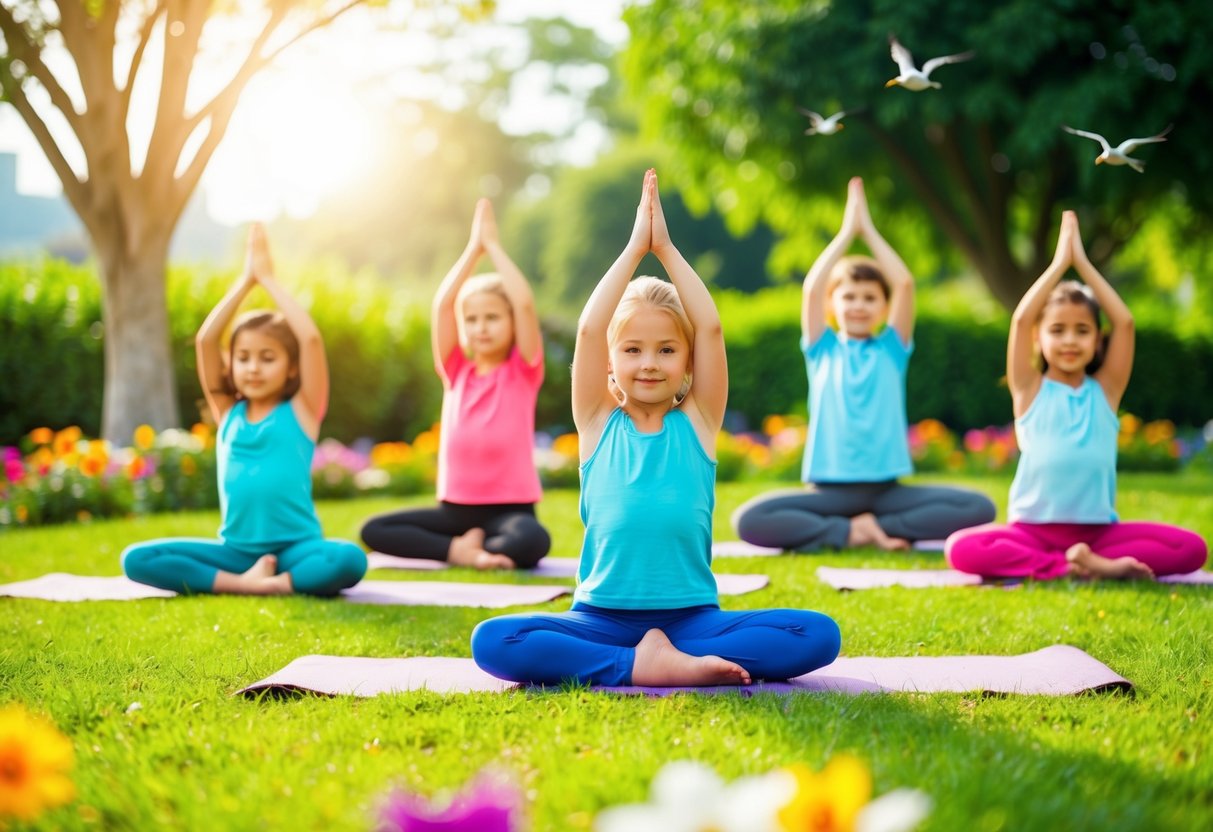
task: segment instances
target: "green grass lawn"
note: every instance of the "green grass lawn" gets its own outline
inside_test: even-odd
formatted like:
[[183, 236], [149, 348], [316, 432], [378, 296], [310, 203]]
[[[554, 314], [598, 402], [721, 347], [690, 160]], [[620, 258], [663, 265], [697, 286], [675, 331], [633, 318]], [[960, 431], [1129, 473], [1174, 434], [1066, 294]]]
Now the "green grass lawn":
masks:
[[[726, 779], [800, 761], [816, 769], [837, 752], [851, 752], [871, 765], [878, 794], [903, 785], [927, 791], [936, 804], [923, 829], [1213, 829], [1213, 670], [1210, 666], [1213, 599], [1210, 587], [1056, 583], [1010, 589], [886, 589], [839, 594], [814, 579], [815, 566], [940, 566], [939, 554], [890, 555], [870, 550], [853, 553], [718, 561], [718, 571], [769, 573], [770, 588], [722, 602], [727, 609], [793, 606], [823, 610], [840, 622], [844, 654], [881, 656], [1028, 652], [1057, 642], [1077, 645], [1136, 683], [1136, 693], [1065, 698], [959, 695], [681, 696], [652, 700], [579, 691], [444, 696], [422, 692], [369, 699], [242, 699], [230, 694], [306, 653], [378, 656], [469, 655], [469, 631], [493, 610], [355, 605], [307, 598], [200, 597], [128, 602], [56, 603], [1, 598], [0, 705], [13, 701], [49, 714], [76, 745], [78, 800], [41, 818], [41, 829], [371, 829], [379, 801], [393, 785], [434, 795], [455, 788], [488, 762], [507, 768], [525, 785], [534, 830], [587, 829], [597, 809], [644, 798], [652, 775], [668, 760], [693, 759], [712, 764]], [[0, 534], [0, 582], [19, 580], [54, 571], [117, 575], [119, 551], [132, 542], [167, 535], [214, 535], [218, 515], [202, 512]], [[1213, 478], [1121, 475], [1119, 508], [1124, 519], [1149, 518], [1187, 525], [1213, 540]], [[576, 555], [581, 533], [575, 492], [549, 492], [540, 509], [560, 555]], [[328, 534], [353, 537], [367, 515], [402, 505], [394, 501], [366, 500], [319, 505]], [[728, 514], [743, 500], [771, 486], [751, 483], [720, 486], [716, 537], [728, 538]], [[1005, 505], [1006, 479], [970, 482]], [[536, 582], [526, 576], [467, 574], [459, 579]], [[375, 573], [375, 578], [434, 579], [427, 573]], [[566, 599], [540, 609], [567, 610]]]

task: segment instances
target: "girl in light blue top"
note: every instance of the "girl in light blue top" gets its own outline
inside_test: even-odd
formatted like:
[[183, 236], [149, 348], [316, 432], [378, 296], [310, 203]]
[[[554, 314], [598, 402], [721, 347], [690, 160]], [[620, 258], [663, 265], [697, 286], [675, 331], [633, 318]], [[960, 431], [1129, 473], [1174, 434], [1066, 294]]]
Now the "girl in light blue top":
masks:
[[[709, 292], [670, 240], [658, 195], [655, 172], [648, 171], [629, 244], [597, 286], [580, 318], [573, 362], [572, 408], [580, 439], [582, 487], [581, 513], [586, 529], [573, 608], [565, 614], [505, 616], [480, 623], [472, 635], [472, 657], [486, 672], [511, 681], [546, 684], [571, 680], [589, 684], [660, 686], [747, 684], [754, 678], [781, 679], [801, 675], [833, 661], [841, 645], [837, 625], [825, 615], [799, 609], [721, 612], [709, 561], [716, 462], [713, 455], [729, 392], [722, 325]], [[662, 262], [673, 284], [652, 278], [630, 279], [643, 257], [651, 250]]]
[[[368, 565], [363, 550], [351, 541], [324, 540], [311, 498], [311, 465], [317, 435], [328, 404], [329, 377], [322, 337], [308, 313], [275, 281], [264, 230], [255, 224], [250, 233], [245, 273], [205, 320], [196, 338], [198, 372], [210, 410], [219, 427], [216, 447], [221, 516], [220, 541], [178, 538], [139, 543], [123, 552], [122, 567], [129, 578], [164, 589], [192, 593], [275, 594], [304, 593], [329, 596], [360, 581]], [[233, 329], [226, 363], [220, 347], [220, 337], [245, 297], [258, 284], [269, 294], [282, 312], [252, 311], [240, 318]]]
[[[1081, 241], [1076, 214], [1065, 211], [1053, 261], [1019, 303], [1013, 317], [1008, 343], [1007, 378], [1013, 401], [1016, 435], [1021, 454], [1010, 492], [1009, 523], [966, 530], [949, 537], [945, 552], [954, 569], [991, 577], [1025, 577], [1044, 580], [1066, 577], [1134, 579], [1195, 571], [1207, 560], [1206, 542], [1192, 531], [1155, 522], [1119, 522], [1115, 509], [1116, 462], [1119, 427], [1116, 411], [1129, 381], [1135, 346], [1132, 313], [1099, 271], [1090, 262]], [[1060, 280], [1072, 265], [1086, 284]], [[1101, 331], [1100, 310], [1107, 314], [1111, 330], [1106, 338]]]
[[[904, 549], [917, 540], [940, 539], [959, 529], [988, 522], [996, 516], [993, 502], [983, 495], [956, 488], [913, 486], [898, 483], [898, 478], [912, 473], [905, 407], [905, 377], [913, 347], [914, 281], [904, 262], [878, 232], [870, 216], [861, 178], [852, 178], [840, 232], [817, 259], [804, 280], [801, 345], [809, 380], [809, 421], [802, 475], [809, 488], [761, 495], [740, 507], [732, 519], [739, 536], [749, 543], [795, 551], [875, 545], [885, 549]], [[843, 256], [857, 237], [865, 242], [875, 258]]]

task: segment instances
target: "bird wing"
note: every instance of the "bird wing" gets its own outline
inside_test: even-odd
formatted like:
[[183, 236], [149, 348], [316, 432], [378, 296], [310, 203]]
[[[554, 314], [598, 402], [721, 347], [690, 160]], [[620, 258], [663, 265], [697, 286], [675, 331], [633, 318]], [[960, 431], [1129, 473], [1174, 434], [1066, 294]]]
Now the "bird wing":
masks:
[[1144, 138], [1134, 138], [1123, 141], [1117, 148], [1121, 153], [1127, 154], [1132, 152], [1139, 146], [1143, 144], [1162, 142], [1166, 141], [1165, 137], [1170, 131], [1173, 125], [1168, 125], [1168, 127], [1159, 133], [1153, 136]]
[[890, 49], [891, 57], [898, 66], [902, 75], [903, 74], [914, 72], [915, 68], [912, 56], [908, 49], [901, 45], [894, 36], [890, 36]]
[[1077, 135], [1098, 141], [1102, 146], [1105, 152], [1110, 152], [1111, 148], [1106, 139], [1101, 135], [1087, 131], [1079, 130], [1063, 125], [1063, 130], [1073, 134]]
[[928, 75], [935, 69], [942, 65], [960, 62], [969, 60], [974, 57], [974, 51], [967, 51], [967, 52], [933, 58], [925, 62], [923, 69], [923, 74]]
[[814, 127], [824, 120], [820, 114], [800, 106], [795, 107], [800, 113], [808, 118]]

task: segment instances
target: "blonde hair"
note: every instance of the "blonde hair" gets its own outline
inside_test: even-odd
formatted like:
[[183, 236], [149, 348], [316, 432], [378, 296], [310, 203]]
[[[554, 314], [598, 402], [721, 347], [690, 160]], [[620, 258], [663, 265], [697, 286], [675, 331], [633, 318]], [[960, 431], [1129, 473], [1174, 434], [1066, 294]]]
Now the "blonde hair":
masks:
[[886, 301], [890, 299], [891, 291], [888, 281], [875, 260], [869, 257], [857, 255], [853, 255], [840, 258], [831, 271], [827, 281], [826, 290], [827, 295], [831, 294], [844, 281], [862, 282], [867, 281], [876, 283], [881, 287]]
[[505, 288], [504, 283], [498, 274], [490, 272], [470, 277], [462, 284], [456, 296], [455, 304], [457, 312], [461, 312], [463, 304], [467, 297], [477, 293], [496, 294], [504, 300], [509, 308], [512, 316], [513, 312], [512, 304]]
[[[631, 281], [623, 294], [608, 325], [607, 332], [608, 348], [615, 344], [623, 326], [642, 308], [654, 309], [669, 314], [677, 324], [693, 354], [695, 334], [694, 327], [685, 310], [674, 286], [670, 283], [652, 276], [641, 276]], [[688, 370], [676, 398], [676, 405], [685, 398], [691, 386], [692, 373]], [[611, 379], [612, 391], [616, 390]]]

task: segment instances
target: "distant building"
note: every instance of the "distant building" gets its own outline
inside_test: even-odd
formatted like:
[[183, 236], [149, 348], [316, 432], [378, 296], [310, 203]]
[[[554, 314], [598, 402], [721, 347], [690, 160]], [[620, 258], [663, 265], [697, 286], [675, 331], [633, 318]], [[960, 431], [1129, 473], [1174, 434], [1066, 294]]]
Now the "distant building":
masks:
[[[46, 253], [76, 262], [85, 260], [91, 253], [87, 236], [79, 219], [63, 195], [41, 196], [18, 193], [16, 186], [16, 154], [0, 151], [0, 259], [9, 259]], [[176, 230], [170, 252], [171, 259], [189, 261], [215, 261], [229, 258], [237, 229], [217, 223], [206, 213], [202, 196], [199, 191], [189, 203]]]

